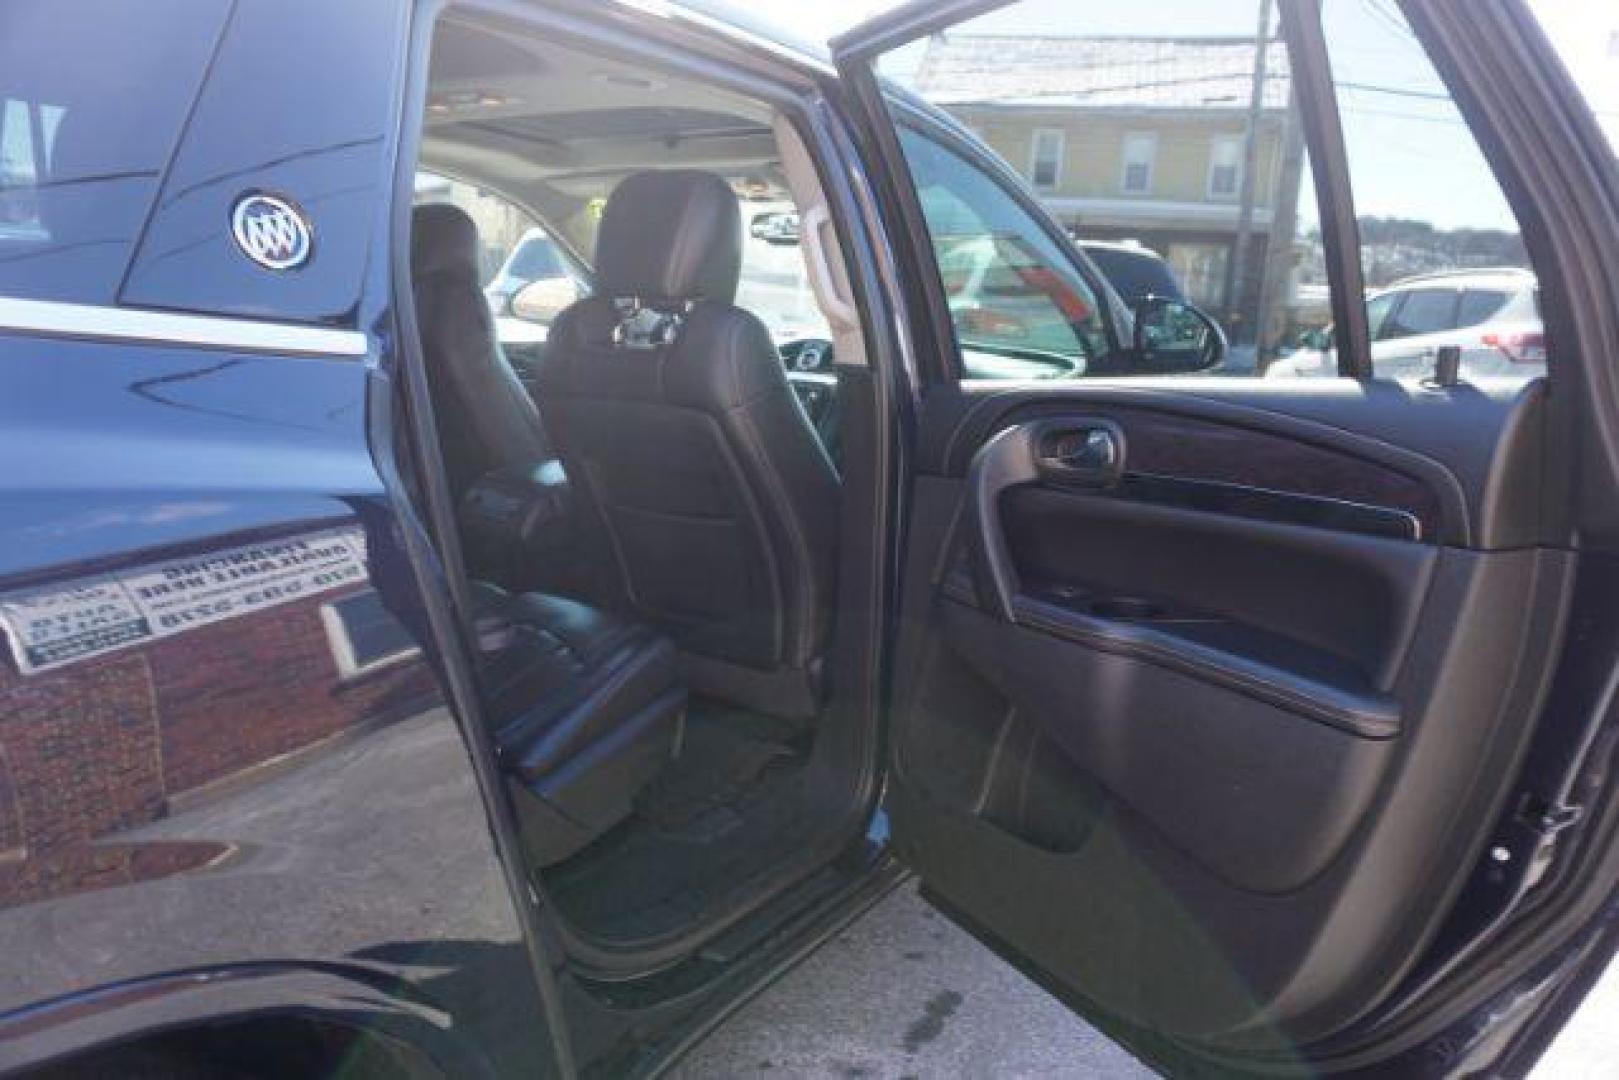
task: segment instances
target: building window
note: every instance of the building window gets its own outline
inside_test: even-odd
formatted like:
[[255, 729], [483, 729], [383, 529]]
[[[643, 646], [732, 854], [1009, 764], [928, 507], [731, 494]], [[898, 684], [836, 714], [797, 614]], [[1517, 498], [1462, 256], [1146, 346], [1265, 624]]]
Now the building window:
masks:
[[1219, 136], [1212, 141], [1211, 146], [1207, 190], [1210, 198], [1232, 198], [1238, 194], [1241, 183], [1243, 148], [1242, 136]]
[[1131, 133], [1124, 136], [1122, 160], [1123, 160], [1120, 185], [1122, 192], [1129, 194], [1143, 194], [1151, 192], [1157, 145], [1157, 135], [1149, 133]]
[[405, 628], [383, 605], [380, 596], [375, 590], [366, 590], [322, 605], [321, 612], [329, 643], [341, 677], [347, 680], [419, 656], [419, 648]]
[[1064, 134], [1061, 130], [1043, 129], [1034, 131], [1031, 160], [1030, 173], [1032, 185], [1038, 189], [1051, 189], [1059, 186], [1064, 148]]

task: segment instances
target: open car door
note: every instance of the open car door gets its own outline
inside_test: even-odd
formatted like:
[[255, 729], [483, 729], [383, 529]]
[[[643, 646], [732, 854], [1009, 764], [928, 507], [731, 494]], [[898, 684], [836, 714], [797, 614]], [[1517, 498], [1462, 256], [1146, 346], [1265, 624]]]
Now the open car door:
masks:
[[[1619, 646], [1616, 258], [1613, 160], [1521, 4], [1283, 2], [1255, 35], [1251, 3], [1220, 4], [1234, 20], [1222, 54], [1205, 28], [1174, 41], [1125, 24], [1116, 4], [1047, 5], [911, 4], [840, 37], [833, 48], [909, 296], [918, 384], [887, 802], [895, 846], [930, 898], [1100, 1026], [1171, 1071], [1460, 1073], [1534, 1055], [1559, 1010], [1613, 951], [1601, 915], [1614, 891], [1606, 731]], [[1354, 205], [1381, 192], [1399, 163], [1356, 136], [1363, 117], [1380, 111], [1428, 125], [1433, 170], [1465, 152], [1540, 284], [1549, 362], [1494, 381], [1438, 364], [1426, 377], [1396, 382], [1371, 370], [1363, 295], [1394, 272], [1378, 262], [1403, 244], [1409, 272], [1429, 271], [1410, 240], [1376, 249]], [[1064, 230], [1113, 241], [1128, 229], [1162, 237], [1166, 258], [1232, 337], [1208, 358], [1239, 377], [1155, 375], [1152, 302], [1125, 316]], [[957, 270], [977, 235], [985, 250], [1033, 252], [1098, 314], [1087, 324], [992, 286], [995, 270]], [[1308, 324], [1310, 258], [1331, 290], [1314, 325], [1335, 324], [1339, 378], [1265, 379], [1259, 370]], [[1396, 72], [1357, 80], [1353, 57], [1377, 46]], [[1172, 114], [1204, 156], [1180, 178]], [[987, 155], [973, 132], [1018, 166]]]

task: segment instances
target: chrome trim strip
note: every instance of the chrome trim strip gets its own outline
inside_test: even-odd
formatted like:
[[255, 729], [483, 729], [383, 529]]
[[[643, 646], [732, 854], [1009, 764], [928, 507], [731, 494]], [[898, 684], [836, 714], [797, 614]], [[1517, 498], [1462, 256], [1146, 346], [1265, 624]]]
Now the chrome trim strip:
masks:
[[364, 357], [370, 348], [363, 332], [239, 318], [184, 314], [128, 308], [0, 297], [0, 334], [23, 334], [96, 340], [169, 344], [282, 354], [353, 357]]

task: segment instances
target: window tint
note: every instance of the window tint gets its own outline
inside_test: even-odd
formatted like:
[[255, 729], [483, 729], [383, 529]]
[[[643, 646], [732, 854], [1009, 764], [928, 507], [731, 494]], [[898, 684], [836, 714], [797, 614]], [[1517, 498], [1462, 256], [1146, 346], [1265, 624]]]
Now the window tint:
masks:
[[1030, 376], [1082, 373], [1090, 359], [1108, 350], [1106, 331], [1098, 298], [1073, 265], [1073, 257], [978, 166], [936, 141], [909, 128], [901, 128], [901, 142], [920, 196], [967, 374], [991, 377], [1003, 374]]
[[229, 6], [222, 0], [178, 0], [164, 5], [134, 4], [118, 0], [85, 0], [66, 6], [58, 0], [8, 0], [0, 14], [0, 295], [99, 303], [112, 302], [188, 108], [197, 91]]
[[1458, 292], [1450, 289], [1422, 289], [1405, 293], [1383, 326], [1382, 338], [1391, 340], [1409, 336], [1428, 334], [1454, 329]]
[[1477, 325], [1490, 319], [1503, 309], [1509, 299], [1509, 294], [1503, 291], [1479, 289], [1468, 289], [1463, 292], [1458, 311], [1457, 320], [1457, 327], [1468, 327]]
[[1367, 303], [1368, 333], [1372, 340], [1377, 340], [1388, 333], [1388, 317], [1401, 294], [1391, 292], [1378, 295]]

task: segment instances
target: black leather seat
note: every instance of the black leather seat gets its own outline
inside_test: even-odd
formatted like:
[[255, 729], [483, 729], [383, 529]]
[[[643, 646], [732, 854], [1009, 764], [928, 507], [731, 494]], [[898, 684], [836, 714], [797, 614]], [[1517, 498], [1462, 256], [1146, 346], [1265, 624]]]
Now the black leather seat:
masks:
[[732, 303], [738, 283], [741, 237], [738, 203], [727, 182], [710, 173], [681, 170], [638, 173], [622, 181], [607, 202], [597, 240], [597, 294], [570, 307], [553, 322], [538, 393], [545, 422], [578, 496], [592, 509], [616, 569], [617, 604], [668, 633], [682, 649], [683, 669], [691, 689], [783, 717], [805, 720], [818, 709], [820, 658], [831, 622], [839, 484], [833, 467], [786, 379], [777, 351], [763, 323]]
[[524, 841], [533, 865], [547, 866], [568, 857], [631, 814], [636, 795], [678, 751], [686, 696], [673, 646], [657, 633], [563, 598], [534, 593], [512, 595], [487, 584], [474, 584], [474, 610], [482, 657], [480, 675], [486, 713], [502, 768], [515, 790]]
[[459, 500], [478, 479], [499, 469], [530, 468], [553, 457], [536, 407], [499, 348], [493, 317], [480, 285], [480, 242], [475, 224], [465, 211], [450, 204], [425, 204], [413, 211], [411, 246], [412, 280], [417, 317], [446, 465], [453, 494]]

